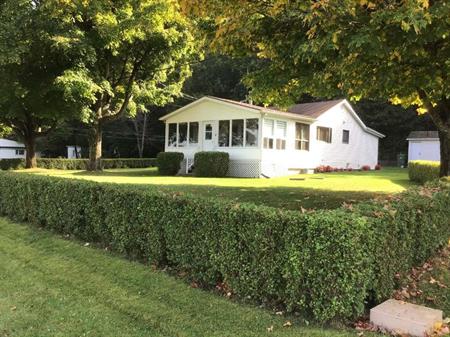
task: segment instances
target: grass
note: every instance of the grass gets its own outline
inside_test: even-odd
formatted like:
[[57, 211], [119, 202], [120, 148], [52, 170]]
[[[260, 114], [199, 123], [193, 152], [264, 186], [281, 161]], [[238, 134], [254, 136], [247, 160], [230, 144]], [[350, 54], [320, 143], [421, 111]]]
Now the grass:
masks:
[[[306, 336], [345, 337], [356, 336], [356, 332], [351, 330], [338, 330], [302, 325], [294, 319], [274, 315], [265, 310], [237, 303], [211, 293], [190, 287], [187, 283], [141, 264], [131, 262], [98, 249], [87, 247], [80, 243], [69, 241], [37, 228], [17, 224], [0, 217], [0, 337], [19, 336], [23, 337], [82, 336], [108, 336], [197, 337], [201, 336], [214, 337], [236, 336], [243, 337], [276, 336], [291, 337]], [[282, 327], [288, 319], [293, 323], [292, 327]], [[267, 328], [272, 326], [274, 331], [268, 333]]]
[[221, 178], [173, 177], [158, 176], [156, 168], [149, 169], [130, 169], [108, 170], [98, 173], [93, 173], [82, 171], [43, 170], [39, 169], [26, 172], [69, 178], [85, 179], [102, 182], [118, 183], [151, 186], [165, 191], [191, 193], [208, 197], [222, 198], [239, 202], [252, 202], [256, 204], [263, 204], [274, 207], [296, 210], [303, 208], [336, 208], [344, 202], [351, 202], [370, 199], [380, 195], [401, 192], [411, 185], [407, 175], [407, 170], [398, 168], [386, 168], [380, 171], [362, 172], [350, 172], [308, 175], [304, 175], [267, 179]]

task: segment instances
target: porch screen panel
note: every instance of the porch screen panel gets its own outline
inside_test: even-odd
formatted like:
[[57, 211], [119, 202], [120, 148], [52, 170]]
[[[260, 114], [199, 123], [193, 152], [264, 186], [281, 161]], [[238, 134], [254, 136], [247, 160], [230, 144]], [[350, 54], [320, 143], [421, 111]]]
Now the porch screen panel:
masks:
[[257, 119], [247, 119], [246, 122], [246, 146], [255, 147], [258, 145], [259, 122], [259, 120]]
[[218, 143], [219, 141], [219, 147], [226, 147], [230, 146], [230, 121], [228, 120], [223, 120], [219, 121], [219, 138]]
[[183, 147], [187, 145], [187, 138], [188, 124], [186, 123], [179, 123], [178, 141], [178, 145], [179, 147]]
[[238, 120], [232, 120], [232, 146], [243, 146], [244, 134], [244, 121], [245, 120], [242, 119]]
[[192, 144], [197, 144], [198, 142], [199, 127], [199, 123], [197, 122], [190, 122], [189, 125], [189, 143]]
[[168, 146], [175, 147], [177, 144], [177, 124], [175, 123], [170, 123], [168, 128]]

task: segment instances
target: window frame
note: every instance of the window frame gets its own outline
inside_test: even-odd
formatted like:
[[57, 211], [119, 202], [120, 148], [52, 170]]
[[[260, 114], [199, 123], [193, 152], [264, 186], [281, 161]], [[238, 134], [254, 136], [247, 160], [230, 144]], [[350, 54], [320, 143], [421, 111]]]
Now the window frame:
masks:
[[[295, 125], [295, 149], [301, 151], [310, 151], [310, 147], [311, 129], [311, 125], [306, 123], [296, 122]], [[303, 127], [307, 127], [307, 137], [304, 136], [303, 132], [300, 132], [300, 138], [296, 137], [298, 136], [297, 129], [298, 126]], [[302, 148], [302, 144], [306, 144], [305, 149]], [[298, 144], [300, 144], [300, 147], [298, 147]]]
[[[332, 128], [330, 127], [321, 126], [317, 126], [316, 133], [316, 140], [322, 142], [329, 144], [333, 143], [332, 142]], [[327, 140], [320, 139], [319, 136], [320, 136], [319, 129], [322, 129], [328, 131], [328, 135]]]
[[348, 143], [349, 145], [350, 139], [350, 130], [346, 129], [343, 129], [342, 138], [342, 143], [347, 145]]

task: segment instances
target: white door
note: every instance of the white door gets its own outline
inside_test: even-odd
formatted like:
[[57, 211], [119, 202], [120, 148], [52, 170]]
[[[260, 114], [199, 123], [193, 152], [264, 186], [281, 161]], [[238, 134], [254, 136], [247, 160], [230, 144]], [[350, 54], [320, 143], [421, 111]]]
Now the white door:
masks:
[[206, 151], [211, 151], [215, 149], [217, 142], [217, 125], [218, 127], [217, 121], [204, 121], [203, 124], [203, 150]]

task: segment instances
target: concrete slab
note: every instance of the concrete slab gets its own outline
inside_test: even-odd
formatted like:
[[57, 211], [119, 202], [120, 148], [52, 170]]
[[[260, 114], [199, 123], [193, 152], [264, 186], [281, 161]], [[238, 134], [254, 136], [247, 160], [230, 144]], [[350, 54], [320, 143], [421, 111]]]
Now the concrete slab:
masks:
[[433, 309], [426, 307], [392, 299], [390, 299], [371, 309], [370, 312], [370, 321], [377, 326], [392, 332], [408, 334], [412, 336], [423, 337], [428, 333], [432, 331], [435, 323], [442, 322], [443, 318], [443, 312], [440, 310]]

